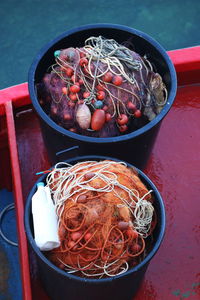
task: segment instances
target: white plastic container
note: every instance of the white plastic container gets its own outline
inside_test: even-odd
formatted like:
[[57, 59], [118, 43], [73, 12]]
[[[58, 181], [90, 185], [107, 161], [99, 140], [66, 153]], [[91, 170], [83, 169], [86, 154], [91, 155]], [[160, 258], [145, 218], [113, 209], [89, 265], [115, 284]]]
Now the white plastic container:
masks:
[[32, 209], [33, 219], [34, 235], [35, 241], [40, 250], [44, 251], [48, 251], [58, 247], [60, 243], [58, 235], [58, 225], [57, 216], [55, 211], [55, 207], [52, 201], [50, 191], [48, 187], [45, 187], [43, 182], [37, 183], [37, 189], [36, 193], [32, 196]]

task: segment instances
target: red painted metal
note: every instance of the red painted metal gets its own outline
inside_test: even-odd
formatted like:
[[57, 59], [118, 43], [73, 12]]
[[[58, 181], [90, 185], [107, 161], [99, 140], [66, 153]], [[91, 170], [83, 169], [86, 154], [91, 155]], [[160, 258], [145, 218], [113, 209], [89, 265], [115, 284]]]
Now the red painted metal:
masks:
[[23, 288], [23, 295], [24, 299], [30, 299], [31, 290], [30, 283], [30, 274], [28, 260], [28, 252], [26, 239], [24, 227], [23, 222], [23, 213], [24, 209], [23, 202], [23, 198], [21, 184], [21, 177], [18, 157], [18, 153], [16, 139], [15, 126], [13, 116], [13, 110], [12, 103], [13, 102], [9, 101], [5, 103], [5, 109], [7, 121], [8, 138], [9, 144], [10, 153], [10, 157], [12, 169], [12, 173], [15, 201], [15, 206], [17, 225], [18, 230], [19, 248], [20, 260], [22, 268], [21, 269], [22, 286], [27, 288]]
[[[179, 87], [176, 100], [171, 110], [163, 122], [154, 148], [150, 160], [146, 169], [146, 173], [153, 181], [160, 191], [166, 206], [167, 224], [165, 238], [160, 249], [150, 265], [146, 275], [146, 278], [138, 296], [136, 300], [149, 299], [186, 299], [195, 300], [200, 299], [200, 220], [199, 184], [200, 182], [200, 130], [200, 120], [199, 116], [200, 112], [200, 82], [199, 84]], [[150, 290], [155, 295], [148, 298], [147, 294]]]
[[[140, 300], [167, 300], [186, 299], [195, 300], [200, 299], [200, 221], [199, 186], [200, 170], [199, 166], [200, 140], [199, 130], [200, 126], [200, 47], [195, 47], [171, 51], [168, 52], [174, 63], [177, 72], [179, 86], [175, 103], [163, 122], [147, 167], [145, 172], [159, 188], [165, 202], [167, 214], [167, 227], [164, 241], [160, 249], [150, 264], [143, 283], [135, 299]], [[12, 170], [13, 186], [15, 197], [18, 231], [20, 246], [20, 255], [24, 300], [34, 299], [41, 300], [47, 300], [48, 298], [43, 290], [38, 277], [37, 270], [31, 253], [31, 273], [29, 267], [27, 244], [23, 224], [23, 206], [28, 192], [36, 179], [35, 172], [49, 168], [49, 164], [46, 151], [43, 143], [38, 121], [36, 115], [29, 110], [20, 113], [18, 109], [25, 110], [25, 105], [30, 105], [30, 101], [26, 83], [0, 91], [0, 154], [4, 155], [7, 148], [10, 152], [10, 159]], [[5, 156], [3, 171], [7, 177], [9, 173], [9, 158]], [[4, 121], [6, 115], [7, 125]], [[13, 108], [15, 117], [13, 119]], [[30, 282], [32, 287], [32, 293], [30, 287]], [[1, 159], [0, 166], [2, 171]]]
[[12, 100], [13, 108], [17, 108], [30, 104], [30, 99], [28, 91], [28, 87], [27, 83], [23, 83], [18, 85], [17, 85], [4, 89], [0, 91], [0, 116], [5, 114], [5, 103], [10, 101], [11, 100]]
[[184, 72], [188, 70], [199, 70], [200, 68], [200, 47], [198, 46], [195, 47], [187, 48], [169, 51], [168, 50], [168, 54], [172, 60], [176, 67], [176, 71], [179, 72]]
[[200, 46], [196, 46], [196, 47], [187, 48], [178, 50], [168, 51], [168, 54], [172, 60], [175, 66], [177, 74], [178, 80], [178, 84], [180, 85], [196, 83], [199, 83], [200, 73]]

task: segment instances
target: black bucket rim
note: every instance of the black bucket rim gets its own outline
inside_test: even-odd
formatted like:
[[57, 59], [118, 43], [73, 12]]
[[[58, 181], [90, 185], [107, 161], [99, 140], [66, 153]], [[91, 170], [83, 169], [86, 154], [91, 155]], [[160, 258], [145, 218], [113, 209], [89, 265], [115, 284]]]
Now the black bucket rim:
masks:
[[[177, 78], [175, 69], [173, 64], [170, 58], [163, 47], [156, 40], [146, 33], [136, 29], [123, 25], [108, 23], [96, 23], [94, 24], [88, 24], [73, 28], [65, 32], [53, 39], [44, 46], [42, 48], [38, 53], [35, 58], [29, 70], [28, 77], [28, 87], [31, 100], [34, 107], [40, 118], [52, 128], [63, 135], [71, 138], [77, 140], [90, 143], [102, 143], [119, 142], [126, 141], [130, 139], [135, 138], [149, 131], [155, 126], [166, 116], [174, 102], [176, 94], [177, 88]], [[68, 130], [60, 126], [53, 121], [44, 111], [40, 105], [37, 96], [35, 86], [35, 74], [38, 64], [42, 58], [51, 47], [56, 43], [68, 36], [72, 34], [76, 33], [80, 31], [85, 31], [94, 28], [99, 29], [103, 28], [114, 29], [128, 32], [138, 36], [142, 38], [151, 44], [162, 56], [164, 60], [168, 67], [171, 80], [171, 88], [168, 94], [168, 99], [166, 103], [160, 113], [151, 121], [144, 126], [130, 133], [114, 137], [100, 138], [102, 137], [92, 137], [75, 133]]]
[[160, 194], [157, 188], [147, 175], [139, 169], [126, 161], [111, 157], [106, 156], [94, 155], [88, 155], [84, 156], [78, 156], [65, 160], [65, 162], [72, 163], [73, 161], [92, 160], [107, 160], [109, 159], [118, 162], [125, 162], [128, 167], [135, 168], [138, 173], [140, 178], [152, 189], [156, 200], [158, 200], [160, 211], [160, 221], [161, 221], [159, 233], [156, 241], [153, 247], [144, 259], [144, 260], [134, 267], [122, 274], [107, 278], [98, 279], [94, 279], [82, 277], [77, 276], [69, 273], [62, 270], [56, 266], [49, 260], [45, 256], [39, 249], [36, 245], [33, 235], [31, 231], [29, 217], [32, 197], [36, 190], [36, 186], [38, 182], [44, 181], [48, 174], [42, 175], [35, 183], [30, 191], [25, 205], [24, 220], [25, 229], [26, 235], [30, 244], [32, 248], [40, 259], [50, 268], [57, 273], [64, 276], [69, 279], [72, 279], [78, 281], [92, 283], [96, 284], [106, 282], [110, 282], [132, 274], [135, 273], [141, 269], [147, 264], [149, 263], [159, 249], [164, 237], [166, 226], [166, 219], [165, 208], [164, 203]]

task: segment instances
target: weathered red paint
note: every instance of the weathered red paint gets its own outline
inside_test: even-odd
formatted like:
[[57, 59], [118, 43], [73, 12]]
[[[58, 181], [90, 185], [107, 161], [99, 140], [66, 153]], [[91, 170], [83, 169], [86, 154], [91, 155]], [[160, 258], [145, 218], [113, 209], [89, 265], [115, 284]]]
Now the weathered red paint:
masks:
[[21, 178], [19, 163], [18, 156], [18, 152], [16, 138], [15, 125], [14, 123], [12, 101], [5, 102], [5, 107], [7, 126], [8, 138], [10, 154], [11, 167], [12, 169], [13, 187], [15, 199], [15, 206], [17, 226], [18, 231], [19, 247], [19, 251], [21, 266], [22, 266], [21, 271], [21, 275], [23, 290], [23, 299], [30, 299], [31, 290], [30, 281], [30, 274], [28, 260], [28, 251], [25, 233], [23, 221], [24, 208], [23, 201], [22, 189]]
[[[194, 47], [185, 49], [170, 51], [168, 52], [174, 63], [177, 71], [179, 87], [175, 103], [163, 122], [147, 167], [145, 172], [157, 186], [161, 193], [165, 202], [167, 214], [167, 227], [164, 241], [160, 249], [150, 264], [143, 283], [135, 299], [140, 300], [149, 300], [188, 299], [195, 300], [200, 299], [200, 260], [199, 256], [200, 250], [200, 224], [199, 220], [200, 212], [199, 196], [200, 160], [200, 117], [200, 47]], [[38, 121], [34, 113], [29, 111], [16, 117], [14, 122], [12, 109], [22, 107], [30, 103], [27, 87], [27, 82], [18, 86], [11, 87], [0, 91], [0, 145], [0, 155], [8, 146], [6, 135], [8, 136], [10, 156], [15, 197], [21, 267], [22, 272], [23, 296], [25, 300], [37, 299], [42, 300], [48, 299], [40, 284], [37, 273], [30, 277], [27, 245], [23, 223], [24, 200], [33, 183], [36, 179], [35, 172], [49, 168], [47, 156], [40, 132]], [[4, 163], [8, 165], [8, 157], [5, 156]], [[2, 120], [6, 115], [7, 125]], [[30, 287], [30, 282], [32, 286], [32, 293]]]

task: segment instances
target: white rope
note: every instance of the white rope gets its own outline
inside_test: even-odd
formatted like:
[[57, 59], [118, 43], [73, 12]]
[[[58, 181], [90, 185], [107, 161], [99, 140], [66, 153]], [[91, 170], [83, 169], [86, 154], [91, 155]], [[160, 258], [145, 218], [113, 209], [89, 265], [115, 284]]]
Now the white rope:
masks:
[[[55, 168], [48, 175], [46, 180], [47, 184], [51, 191], [56, 208], [56, 211], [60, 219], [63, 212], [65, 201], [73, 200], [75, 203], [79, 196], [89, 191], [94, 191], [99, 193], [112, 192], [117, 198], [121, 200], [124, 206], [128, 208], [134, 220], [133, 224], [138, 233], [143, 237], [146, 237], [150, 229], [154, 211], [154, 209], [150, 201], [145, 199], [153, 190], [148, 191], [141, 199], [137, 190], [138, 189], [130, 189], [118, 181], [117, 175], [109, 170], [110, 165], [118, 165], [120, 164], [126, 166], [125, 162], [103, 161], [98, 162], [96, 161], [85, 161], [72, 166], [66, 163], [61, 162], [55, 165]], [[98, 188], [91, 186], [89, 183], [96, 179], [99, 179], [106, 184]], [[130, 198], [127, 199], [122, 197], [121, 193], [117, 191], [116, 187], [117, 187], [126, 192]], [[89, 179], [85, 179], [86, 173], [94, 173], [93, 177]], [[76, 199], [71, 198], [77, 194]]]
[[[114, 87], [126, 93], [130, 94], [132, 102], [136, 105], [137, 109], [142, 110], [144, 107], [143, 114], [151, 121], [160, 112], [167, 101], [168, 97], [167, 89], [162, 81], [155, 91], [149, 88], [151, 84], [154, 73], [152, 65], [146, 58], [147, 57], [134, 56], [132, 51], [126, 47], [119, 44], [114, 39], [106, 39], [100, 36], [98, 37], [91, 37], [86, 40], [83, 48], [78, 48], [74, 49], [77, 59], [69, 63], [61, 56], [56, 57], [56, 65], [52, 65], [52, 73], [54, 73], [61, 78], [68, 88], [74, 84], [70, 79], [66, 77], [65, 70], [70, 67], [73, 70], [75, 78], [81, 78], [86, 91], [90, 93], [89, 97], [83, 99], [86, 105], [90, 105], [94, 108], [92, 100], [97, 100], [98, 91], [95, 88], [96, 83], [101, 83], [105, 84], [105, 90], [111, 100], [111, 104], [113, 107], [112, 118], [121, 114], [119, 107], [121, 107], [127, 115], [132, 116], [122, 101], [120, 96], [116, 96], [111, 93], [109, 87]], [[109, 83], [104, 83], [103, 80], [103, 76], [109, 71], [114, 75], [122, 76], [124, 82], [129, 83], [129, 89]], [[60, 96], [60, 91], [56, 92], [50, 90], [53, 101], [57, 104], [66, 99], [70, 100], [69, 96], [62, 94]], [[80, 55], [81, 53], [85, 54], [89, 64], [86, 66], [88, 74], [84, 74], [79, 64]], [[157, 90], [162, 92], [160, 97], [156, 94]], [[140, 91], [143, 86], [143, 92]], [[56, 70], [59, 66], [60, 70]], [[94, 72], [91, 68], [94, 67]]]

